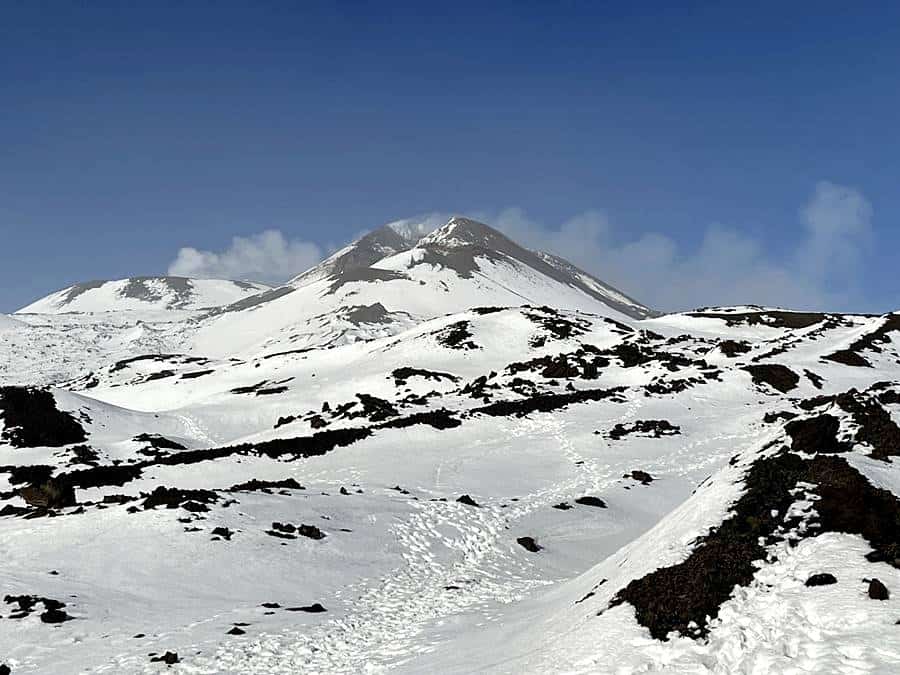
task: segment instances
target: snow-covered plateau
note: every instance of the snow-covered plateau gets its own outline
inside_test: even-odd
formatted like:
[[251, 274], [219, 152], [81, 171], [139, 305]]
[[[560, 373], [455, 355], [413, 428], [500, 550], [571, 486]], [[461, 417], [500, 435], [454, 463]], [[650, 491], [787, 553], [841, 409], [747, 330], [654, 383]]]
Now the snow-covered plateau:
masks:
[[648, 673], [898, 673], [900, 665], [900, 316], [809, 312], [750, 306], [662, 315], [556, 256], [527, 250], [481, 223], [458, 217], [434, 231], [412, 225], [377, 229], [282, 286], [159, 277], [78, 284], [0, 318], [0, 661], [9, 673]]

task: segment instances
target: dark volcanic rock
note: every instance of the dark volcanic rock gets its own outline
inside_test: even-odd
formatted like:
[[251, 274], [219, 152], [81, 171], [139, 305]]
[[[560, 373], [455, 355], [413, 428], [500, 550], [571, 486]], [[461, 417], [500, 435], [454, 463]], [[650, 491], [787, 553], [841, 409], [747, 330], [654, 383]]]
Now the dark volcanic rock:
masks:
[[285, 608], [285, 611], [297, 612], [314, 613], [322, 613], [328, 611], [319, 603], [315, 603], [309, 606], [291, 607]]
[[56, 478], [75, 487], [84, 489], [96, 487], [121, 486], [139, 477], [142, 472], [142, 467], [139, 463], [134, 465], [121, 465], [117, 466], [103, 465], [61, 474]]
[[852, 448], [852, 444], [838, 441], [839, 421], [835, 416], [824, 414], [817, 417], [790, 421], [784, 428], [792, 440], [792, 449], [799, 452], [813, 453], [838, 453], [849, 452]]
[[[542, 327], [551, 338], [557, 340], [564, 340], [583, 335], [590, 324], [582, 320], [572, 320], [564, 317], [554, 309], [544, 306], [534, 311], [524, 311], [523, 314], [533, 322]], [[546, 339], [541, 336], [531, 341], [533, 347], [543, 346]], [[630, 332], [631, 328], [625, 327]]]
[[390, 420], [379, 425], [379, 428], [407, 428], [415, 425], [422, 424], [428, 425], [439, 430], [443, 430], [458, 427], [463, 423], [455, 417], [449, 410], [441, 409], [417, 413], [403, 417]]
[[84, 442], [86, 438], [85, 431], [70, 413], [58, 410], [54, 396], [50, 392], [40, 389], [15, 386], [0, 387], [0, 416], [3, 420], [5, 428], [0, 435], [0, 439], [17, 448], [46, 446], [55, 447]]
[[54, 467], [47, 465], [25, 465], [23, 466], [6, 466], [0, 467], [0, 471], [9, 472], [9, 482], [14, 485], [24, 483], [35, 484], [47, 481], [53, 475]]
[[799, 383], [800, 379], [798, 375], [788, 368], [779, 364], [761, 364], [759, 365], [752, 365], [743, 367], [743, 370], [749, 372], [754, 383], [759, 384], [764, 383], [769, 385], [782, 393], [786, 393], [796, 388]]
[[447, 373], [411, 367], [400, 367], [391, 372], [397, 386], [402, 386], [407, 384], [407, 380], [413, 377], [421, 377], [426, 380], [440, 381], [445, 379], [451, 382], [455, 382], [459, 379], [457, 376]]
[[835, 401], [840, 408], [852, 414], [853, 420], [859, 427], [856, 433], [856, 440], [872, 447], [871, 458], [889, 462], [891, 456], [900, 456], [900, 428], [893, 420], [890, 414], [875, 400], [854, 390], [850, 390], [836, 397]]
[[557, 358], [551, 359], [547, 366], [541, 371], [541, 376], [550, 379], [565, 379], [578, 377], [580, 373], [579, 369], [569, 363], [565, 355], [559, 355]]
[[805, 585], [808, 587], [812, 587], [836, 584], [837, 580], [831, 573], [818, 573], [812, 575], [806, 580]]
[[629, 473], [630, 474], [626, 474], [622, 477], [627, 478], [631, 478], [645, 485], [646, 485], [654, 481], [654, 478], [648, 473], [644, 471], [640, 470], [634, 470]]
[[741, 354], [747, 353], [752, 350], [750, 344], [744, 341], [724, 340], [718, 344], [720, 351], [728, 357], [733, 358]]
[[288, 478], [280, 481], [268, 481], [255, 479], [242, 483], [233, 485], [226, 490], [230, 492], [247, 491], [258, 491], [269, 492], [276, 489], [289, 489], [302, 490], [306, 489], [293, 478]]
[[771, 424], [783, 420], [791, 420], [799, 416], [795, 413], [787, 411], [780, 411], [778, 412], [769, 412], [764, 415], [763, 420], [766, 424]]
[[75, 491], [71, 484], [59, 479], [50, 478], [43, 482], [20, 489], [19, 494], [29, 505], [40, 508], [52, 509], [73, 506], [77, 505]]
[[187, 450], [185, 446], [179, 443], [170, 440], [158, 434], [152, 434], [144, 433], [135, 437], [134, 441], [145, 443], [147, 443], [155, 449]]
[[583, 496], [575, 500], [576, 504], [600, 508], [607, 508], [606, 503], [601, 499], [597, 497], [593, 496]]
[[230, 541], [234, 533], [229, 528], [220, 526], [212, 529], [211, 535], [220, 537], [226, 540], [226, 541]]
[[608, 389], [591, 389], [572, 392], [539, 394], [527, 399], [511, 401], [499, 401], [479, 408], [475, 408], [472, 412], [493, 416], [514, 416], [521, 417], [533, 412], [549, 412], [566, 407], [575, 403], [614, 399], [625, 390], [622, 386]]
[[470, 330], [470, 325], [468, 321], [459, 321], [448, 326], [437, 333], [436, 337], [439, 344], [452, 349], [467, 350], [477, 349], [479, 347], [473, 341], [469, 340], [473, 335]]
[[[212, 491], [201, 489], [182, 489], [159, 486], [147, 496], [142, 506], [145, 510], [160, 506], [164, 506], [170, 510], [180, 506], [191, 507], [195, 510], [207, 511], [205, 504], [214, 503], [219, 500], [219, 495]], [[193, 504], [203, 506], [203, 509], [196, 509]]]
[[466, 494], [459, 497], [456, 501], [465, 505], [476, 507], [481, 507], [478, 503], [467, 494]]
[[889, 334], [893, 332], [900, 332], [900, 314], [888, 314], [880, 326], [859, 338], [847, 348], [822, 357], [824, 358], [845, 365], [861, 367], [871, 367], [871, 363], [860, 354], [861, 351], [871, 351], [877, 353], [883, 352], [881, 345], [888, 343], [890, 339]]
[[817, 389], [822, 389], [824, 378], [813, 372], [807, 369], [804, 369], [804, 374]]
[[17, 604], [19, 609], [8, 617], [11, 619], [22, 619], [34, 612], [37, 604], [43, 604], [44, 610], [40, 617], [42, 622], [47, 623], [60, 623], [73, 619], [63, 609], [67, 605], [59, 600], [32, 595], [17, 595], [19, 596], [5, 595], [4, 602], [8, 604]]
[[151, 657], [150, 662], [160, 662], [164, 663], [168, 665], [172, 665], [180, 662], [179, 655], [175, 652], [166, 651], [162, 656]]
[[322, 540], [327, 535], [317, 527], [313, 525], [300, 524], [297, 529], [297, 533], [302, 536], [316, 540]]
[[869, 581], [868, 591], [868, 595], [870, 599], [885, 601], [889, 599], [889, 592], [885, 585], [877, 578], [874, 578]]
[[629, 424], [618, 423], [609, 433], [609, 438], [613, 440], [618, 440], [630, 434], [637, 434], [649, 436], [656, 438], [680, 434], [680, 427], [672, 424], [666, 420], [639, 420]]
[[58, 608], [51, 608], [53, 609], [48, 609], [40, 615], [40, 620], [44, 623], [55, 624], [65, 622], [74, 619], [63, 610]]
[[[732, 515], [696, 542], [696, 547], [684, 562], [657, 570], [630, 583], [614, 597], [611, 607], [627, 601], [635, 607], [637, 620], [658, 640], [667, 640], [671, 631], [690, 637], [703, 637], [708, 631], [707, 619], [717, 617], [721, 604], [729, 598], [736, 586], [748, 586], [757, 571], [756, 561], [767, 559], [765, 545], [782, 540], [790, 533], [793, 537], [812, 536], [826, 532], [842, 532], [862, 535], [874, 549], [865, 557], [871, 562], [886, 562], [900, 568], [900, 501], [890, 492], [873, 486], [842, 458], [831, 455], [818, 455], [809, 460], [784, 450], [775, 455], [755, 460], [744, 478], [744, 492], [731, 509]], [[815, 485], [817, 522], [806, 530], [783, 531], [784, 515], [796, 498], [796, 491], [801, 483]]]
[[695, 312], [688, 315], [697, 318], [708, 318], [721, 319], [729, 326], [747, 325], [752, 326], [768, 326], [778, 328], [800, 329], [809, 327], [826, 320], [830, 315], [819, 313], [780, 311], [762, 311], [760, 312], [734, 313], [717, 313]]
[[383, 399], [367, 394], [359, 394], [355, 394], [359, 400], [362, 407], [361, 411], [347, 416], [350, 418], [360, 417], [360, 416], [368, 418], [371, 422], [380, 422], [392, 417], [396, 417], [398, 413], [397, 409], [389, 402]]

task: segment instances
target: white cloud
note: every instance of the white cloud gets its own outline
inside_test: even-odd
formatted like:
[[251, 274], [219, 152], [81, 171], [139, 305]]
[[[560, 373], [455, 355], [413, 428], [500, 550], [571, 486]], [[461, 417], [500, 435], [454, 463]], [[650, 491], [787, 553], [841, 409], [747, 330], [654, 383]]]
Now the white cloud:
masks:
[[453, 216], [449, 214], [436, 212], [399, 220], [386, 224], [400, 234], [410, 239], [414, 239], [423, 237], [437, 229], [446, 223]]
[[858, 190], [824, 181], [817, 184], [813, 196], [800, 213], [806, 228], [807, 239], [800, 251], [801, 257], [796, 263], [805, 267], [808, 275], [822, 283], [828, 284], [830, 278], [839, 280], [855, 272], [861, 257], [868, 249], [871, 238], [872, 206]]
[[247, 237], [233, 237], [230, 247], [221, 252], [204, 251], [189, 247], [181, 248], [167, 270], [170, 275], [204, 278], [219, 278], [280, 283], [310, 268], [323, 258], [323, 249], [314, 243], [297, 240], [289, 240], [278, 230], [267, 230]]
[[[587, 211], [557, 225], [532, 221], [522, 209], [512, 208], [496, 213], [472, 213], [476, 219], [489, 223], [523, 245], [558, 254], [651, 307], [664, 310], [686, 309], [706, 305], [757, 304], [806, 309], [859, 309], [859, 270], [871, 238], [872, 206], [861, 192], [853, 188], [822, 181], [816, 185], [806, 204], [799, 211], [799, 222], [792, 223], [798, 243], [788, 251], [720, 224], [710, 224], [698, 246], [687, 249], [667, 233], [651, 232], [630, 238], [622, 235], [603, 211]], [[168, 271], [172, 275], [282, 282], [308, 269], [324, 258], [324, 250], [314, 243], [286, 239], [280, 231], [270, 230], [247, 237], [235, 237], [227, 250], [218, 253], [182, 247]], [[424, 233], [446, 222], [448, 215], [434, 213], [391, 223], [397, 229]]]
[[649, 233], [623, 241], [603, 211], [589, 211], [556, 226], [531, 221], [521, 209], [508, 209], [493, 216], [485, 214], [479, 216], [524, 245], [556, 253], [652, 307], [665, 310], [684, 309], [706, 305], [757, 304], [814, 309], [842, 309], [857, 301], [857, 272], [871, 235], [872, 207], [865, 197], [855, 188], [819, 182], [805, 207], [800, 210], [802, 228], [798, 224], [800, 243], [786, 253], [724, 225], [709, 225], [699, 246], [691, 250], [681, 247], [669, 234]]

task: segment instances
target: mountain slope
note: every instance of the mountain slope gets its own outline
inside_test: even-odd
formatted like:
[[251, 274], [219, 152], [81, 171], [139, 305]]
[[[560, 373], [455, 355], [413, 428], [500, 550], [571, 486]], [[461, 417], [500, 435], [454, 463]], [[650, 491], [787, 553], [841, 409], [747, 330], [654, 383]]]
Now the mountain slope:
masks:
[[83, 282], [61, 290], [40, 299], [19, 310], [18, 313], [49, 314], [72, 312], [110, 312], [128, 310], [193, 310], [230, 304], [244, 298], [268, 290], [268, 285], [239, 281], [192, 279], [180, 277], [133, 277], [127, 279]]

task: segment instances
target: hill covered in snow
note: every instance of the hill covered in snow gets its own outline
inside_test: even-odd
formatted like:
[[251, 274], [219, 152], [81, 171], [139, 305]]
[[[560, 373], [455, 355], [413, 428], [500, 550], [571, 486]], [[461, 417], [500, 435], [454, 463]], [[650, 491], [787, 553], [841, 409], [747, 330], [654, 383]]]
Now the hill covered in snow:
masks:
[[396, 673], [895, 672], [900, 668], [900, 426], [900, 315], [815, 313], [756, 307], [712, 308], [663, 316], [556, 257], [527, 250], [480, 223], [457, 218], [431, 233], [416, 228], [376, 230], [286, 283], [211, 309], [174, 311], [149, 321], [96, 309], [66, 314], [27, 314], [0, 335], [0, 548], [3, 552], [0, 654], [13, 673], [138, 673], [165, 670], [199, 673]]
[[181, 310], [194, 310], [230, 304], [269, 289], [267, 285], [250, 282], [207, 279], [192, 279], [171, 276], [167, 277], [138, 277], [116, 280], [83, 282], [58, 291], [36, 301], [21, 309], [18, 313], [44, 314], [114, 312], [134, 310], [150, 311]]

